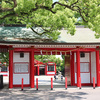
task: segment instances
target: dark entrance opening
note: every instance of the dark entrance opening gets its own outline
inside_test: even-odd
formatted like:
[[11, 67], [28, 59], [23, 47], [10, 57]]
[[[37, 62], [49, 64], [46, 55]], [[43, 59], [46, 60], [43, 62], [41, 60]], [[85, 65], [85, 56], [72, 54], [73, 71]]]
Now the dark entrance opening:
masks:
[[45, 75], [45, 68], [44, 67], [40, 67], [39, 71], [40, 73], [40, 75]]

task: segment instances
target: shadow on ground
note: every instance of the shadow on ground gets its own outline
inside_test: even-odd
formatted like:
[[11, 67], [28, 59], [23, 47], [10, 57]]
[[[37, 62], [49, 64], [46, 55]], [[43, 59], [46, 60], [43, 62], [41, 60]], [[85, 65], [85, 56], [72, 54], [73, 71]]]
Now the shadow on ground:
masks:
[[[85, 96], [83, 95], [88, 95], [88, 93], [81, 91], [78, 89], [79, 90], [72, 89], [72, 91], [66, 90], [65, 90], [63, 85], [62, 87], [60, 86], [55, 87], [57, 86], [55, 85], [52, 91], [50, 86], [39, 86], [39, 90], [37, 91], [35, 87], [34, 89], [28, 88], [24, 88], [23, 92], [22, 90], [21, 92], [21, 88], [17, 88], [11, 89], [13, 90], [8, 89], [8, 84], [4, 84], [4, 88], [2, 89], [0, 89], [0, 100], [78, 100], [87, 99], [83, 97]], [[58, 88], [58, 90], [55, 89]]]
[[81, 96], [85, 95], [89, 95], [87, 93], [83, 92], [77, 92], [71, 93], [67, 91], [57, 91], [51, 90], [53, 91], [43, 90], [37, 90], [39, 91], [35, 90], [29, 90], [31, 89], [27, 90], [22, 90], [24, 91], [18, 90], [6, 90], [0, 91], [0, 100], [2, 99], [3, 100], [68, 100], [66, 99], [71, 100], [77, 100], [86, 99]]

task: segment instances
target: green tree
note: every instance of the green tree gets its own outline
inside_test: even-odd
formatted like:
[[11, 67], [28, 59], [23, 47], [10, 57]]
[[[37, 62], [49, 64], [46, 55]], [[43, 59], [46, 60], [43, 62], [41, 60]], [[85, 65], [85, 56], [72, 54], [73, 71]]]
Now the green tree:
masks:
[[3, 52], [1, 53], [0, 54], [0, 61], [3, 65], [4, 62], [6, 62], [6, 65], [4, 65], [8, 67], [9, 65], [9, 53], [7, 52]]
[[[41, 36], [45, 34], [45, 36], [54, 40], [56, 40], [57, 39], [59, 34], [60, 34], [59, 30], [60, 30], [63, 28], [68, 30], [68, 33], [71, 33], [69, 34], [74, 35], [75, 31], [75, 24], [81, 24], [86, 26], [93, 30], [97, 34], [95, 34], [98, 39], [100, 36], [100, 0], [60, 0], [57, 2], [53, 2], [53, 0], [0, 0], [0, 24], [26, 24], [27, 26], [28, 27], [32, 29], [32, 31]], [[41, 29], [39, 30], [38, 30], [34, 27], [38, 27]]]

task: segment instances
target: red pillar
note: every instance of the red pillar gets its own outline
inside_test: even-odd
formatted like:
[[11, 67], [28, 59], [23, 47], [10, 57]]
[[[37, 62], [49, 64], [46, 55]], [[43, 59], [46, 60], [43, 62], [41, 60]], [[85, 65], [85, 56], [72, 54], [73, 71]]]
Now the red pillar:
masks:
[[31, 88], [34, 88], [34, 49], [33, 47], [30, 53], [30, 84]]
[[9, 53], [9, 88], [13, 88], [13, 48], [10, 48]]
[[100, 77], [99, 72], [99, 51], [96, 51], [96, 67], [97, 79], [97, 86], [100, 86], [100, 78], [99, 75]]
[[76, 56], [77, 68], [77, 87], [79, 87], [79, 83], [80, 73], [80, 52], [78, 51], [76, 51]]

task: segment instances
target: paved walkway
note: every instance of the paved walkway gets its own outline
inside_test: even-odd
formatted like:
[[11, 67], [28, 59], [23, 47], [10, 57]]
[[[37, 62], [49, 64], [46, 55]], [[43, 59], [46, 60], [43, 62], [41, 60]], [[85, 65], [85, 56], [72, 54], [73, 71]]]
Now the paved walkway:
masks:
[[[17, 88], [11, 89], [3, 88], [5, 89], [0, 90], [0, 100], [100, 100], [100, 88], [93, 89], [92, 87], [82, 87], [82, 89], [78, 89], [77, 87], [68, 87], [68, 88], [66, 91], [64, 85], [64, 81], [58, 80], [54, 81], [54, 86], [53, 90], [51, 90], [50, 85], [50, 80], [51, 76], [47, 77], [41, 76], [41, 77], [39, 80], [40, 84], [39, 82], [39, 90], [36, 90], [36, 88], [30, 89], [32, 88], [24, 88], [23, 92], [22, 90], [21, 92], [21, 88]], [[5, 83], [7, 83], [7, 79], [8, 80], [6, 76], [5, 78]], [[35, 77], [35, 78], [36, 79], [38, 76]], [[44, 80], [40, 80], [42, 78]], [[45, 82], [45, 86], [44, 84]], [[52, 77], [53, 79], [53, 76]], [[60, 82], [62, 83], [59, 83]], [[58, 87], [55, 87], [56, 86]], [[63, 87], [60, 87], [61, 86]]]
[[49, 89], [45, 90], [38, 90], [38, 91], [34, 89], [24, 88], [24, 90], [22, 91], [19, 89], [14, 89], [10, 90], [8, 89], [4, 89], [1, 91], [0, 92], [0, 100], [100, 100], [100, 88], [93, 89], [91, 88], [82, 88], [81, 90], [76, 88], [69, 88], [66, 90], [61, 88], [52, 90]]
[[[50, 87], [51, 83], [51, 78], [53, 78], [53, 86], [57, 88], [57, 87], [60, 88], [65, 86], [65, 81], [64, 77], [62, 82], [60, 79], [56, 79], [55, 81], [54, 76], [48, 76], [42, 75], [40, 76], [35, 76], [35, 86], [36, 84], [36, 78], [38, 78], [38, 83], [39, 87], [44, 88], [48, 87], [46, 88]], [[4, 76], [3, 78], [4, 84], [8, 84], [9, 82], [9, 77], [8, 76]]]
[[50, 87], [51, 83], [51, 78], [53, 78], [53, 85], [55, 86], [59, 86], [57, 87], [61, 86], [64, 86], [65, 84], [65, 79], [63, 78], [62, 82], [60, 79], [56, 79], [55, 81], [54, 76], [47, 76], [43, 75], [41, 76], [35, 76], [35, 86], [36, 84], [36, 78], [38, 78], [38, 82], [39, 86], [45, 86], [49, 85]]

